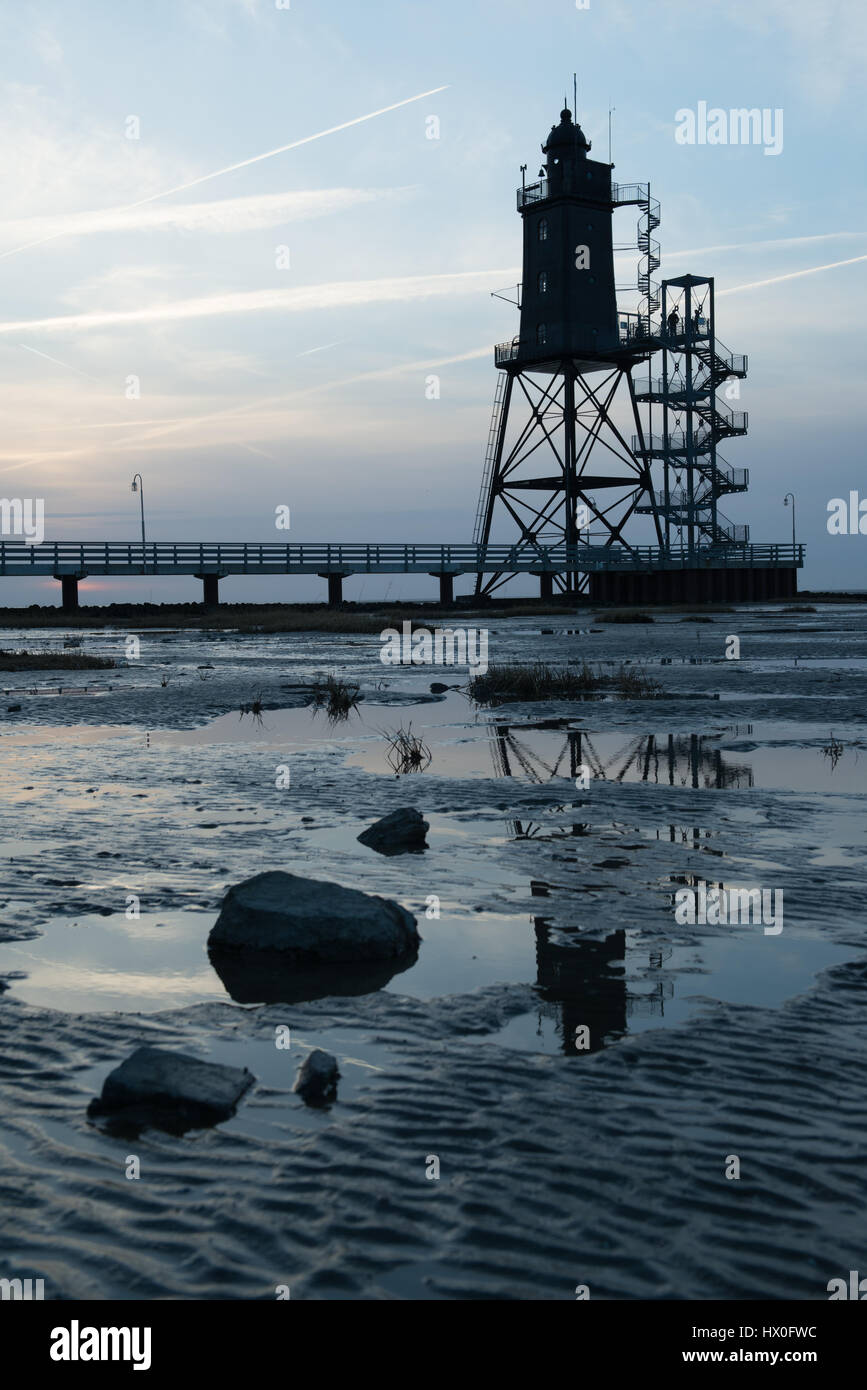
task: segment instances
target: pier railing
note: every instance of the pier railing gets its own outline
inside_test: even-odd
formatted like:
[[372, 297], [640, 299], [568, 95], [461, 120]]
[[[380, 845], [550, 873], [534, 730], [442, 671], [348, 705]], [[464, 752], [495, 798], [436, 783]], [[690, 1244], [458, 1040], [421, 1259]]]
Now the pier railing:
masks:
[[18, 540], [0, 543], [0, 576], [19, 577], [42, 575], [78, 577], [115, 574], [209, 575], [300, 573], [347, 575], [358, 573], [422, 573], [435, 574], [580, 571], [587, 573], [610, 571], [644, 572], [688, 568], [802, 567], [804, 546], [787, 543], [759, 543], [736, 548], [708, 546], [697, 549], [615, 545], [546, 545], [525, 541], [512, 545], [356, 543], [159, 542], [46, 542], [30, 545]]

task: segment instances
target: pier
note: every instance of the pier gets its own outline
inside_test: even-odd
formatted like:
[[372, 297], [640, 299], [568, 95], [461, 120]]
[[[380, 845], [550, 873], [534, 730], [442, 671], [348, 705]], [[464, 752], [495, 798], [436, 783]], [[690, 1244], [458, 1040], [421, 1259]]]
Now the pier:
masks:
[[592, 602], [647, 603], [757, 600], [793, 597], [797, 591], [797, 570], [804, 565], [804, 545], [780, 543], [708, 546], [699, 549], [617, 545], [466, 544], [175, 542], [48, 542], [33, 544], [0, 541], [0, 578], [49, 576], [60, 582], [62, 609], [73, 612], [79, 604], [78, 584], [89, 576], [192, 576], [202, 581], [202, 602], [207, 608], [219, 605], [219, 580], [237, 575], [315, 575], [327, 581], [328, 602], [335, 606], [343, 601], [343, 580], [355, 574], [427, 574], [439, 581], [439, 601], [446, 606], [454, 602], [454, 578], [461, 575], [512, 577], [523, 573], [538, 576], [540, 598], [553, 598], [555, 578], [579, 580], [584, 594]]

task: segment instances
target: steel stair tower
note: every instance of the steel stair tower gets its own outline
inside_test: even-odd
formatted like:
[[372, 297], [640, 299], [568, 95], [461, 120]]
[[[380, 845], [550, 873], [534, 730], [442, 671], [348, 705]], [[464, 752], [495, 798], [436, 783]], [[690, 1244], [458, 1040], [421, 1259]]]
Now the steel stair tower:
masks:
[[691, 554], [704, 544], [716, 547], [744, 544], [749, 540], [749, 527], [732, 524], [718, 506], [723, 495], [746, 491], [749, 481], [748, 469], [733, 469], [718, 453], [719, 442], [747, 433], [748, 414], [732, 410], [718, 399], [717, 392], [724, 382], [743, 379], [747, 373], [747, 357], [730, 353], [715, 337], [714, 280], [688, 275], [662, 283], [662, 314], [659, 332], [660, 364], [636, 390], [636, 399], [648, 406], [648, 427], [645, 435], [633, 437], [633, 445], [650, 462], [661, 461], [663, 486], [651, 500], [640, 503], [636, 511], [662, 516], [667, 548], [675, 542], [685, 545]]

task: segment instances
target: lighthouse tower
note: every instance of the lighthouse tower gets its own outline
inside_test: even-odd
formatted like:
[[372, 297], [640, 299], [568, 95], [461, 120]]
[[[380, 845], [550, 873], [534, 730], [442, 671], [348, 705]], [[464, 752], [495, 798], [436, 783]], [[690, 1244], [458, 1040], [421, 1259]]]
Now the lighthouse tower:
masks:
[[[641, 446], [633, 448], [632, 434], [643, 435], [630, 370], [653, 352], [652, 316], [659, 308], [659, 294], [650, 277], [659, 264], [658, 245], [651, 236], [659, 221], [658, 203], [651, 199], [648, 185], [613, 186], [610, 164], [590, 157], [591, 144], [566, 107], [541, 148], [545, 159], [537, 181], [517, 189], [517, 207], [523, 223], [523, 279], [519, 290], [520, 328], [516, 337], [495, 347], [498, 380], [473, 541], [487, 545], [493, 529], [518, 527], [516, 551], [584, 542], [605, 545], [622, 544], [624, 526], [642, 499], [650, 510], [658, 544], [664, 537], [650, 476], [651, 460]], [[641, 208], [639, 287], [644, 295], [636, 313], [618, 313], [614, 267], [613, 212], [627, 203]], [[479, 578], [477, 592], [490, 592], [507, 580], [506, 574]], [[557, 578], [561, 589], [580, 587], [581, 576], [573, 572]], [[542, 575], [543, 592], [554, 580]]]

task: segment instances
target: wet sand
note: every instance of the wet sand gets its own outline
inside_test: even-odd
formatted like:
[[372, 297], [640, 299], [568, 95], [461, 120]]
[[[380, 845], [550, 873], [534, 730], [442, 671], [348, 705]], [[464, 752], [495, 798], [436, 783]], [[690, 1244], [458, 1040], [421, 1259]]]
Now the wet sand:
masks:
[[[55, 1298], [270, 1298], [286, 1282], [295, 1298], [572, 1298], [579, 1282], [599, 1298], [827, 1298], [826, 1283], [863, 1263], [865, 996], [864, 952], [867, 615], [861, 606], [818, 606], [814, 615], [753, 606], [697, 624], [663, 613], [649, 626], [604, 625], [599, 616], [494, 619], [489, 629], [490, 659], [645, 663], [663, 697], [476, 708], [458, 691], [432, 698], [431, 681], [463, 684], [464, 672], [382, 666], [375, 635], [142, 632], [140, 660], [123, 662], [124, 633], [79, 632], [85, 651], [120, 659], [119, 670], [86, 673], [87, 691], [63, 691], [48, 673], [0, 706], [0, 739], [6, 776], [0, 823], [0, 1031], [0, 1229], [7, 1260]], [[423, 942], [417, 964], [364, 996], [260, 1004], [261, 980], [219, 977], [204, 947], [226, 886], [265, 868], [284, 868], [394, 897], [418, 916]], [[84, 1114], [108, 1071], [144, 1040], [249, 1068], [260, 1080], [230, 1122], [175, 1138], [149, 1129], [133, 1141], [110, 1137]], [[698, 882], [784, 889], [785, 930], [676, 924], [673, 893]], [[382, 858], [355, 841], [368, 822], [401, 805], [416, 805], [432, 824], [425, 854]], [[337, 1053], [343, 1074], [336, 1106], [313, 1113], [290, 1091], [297, 1066], [312, 1045]], [[329, 669], [359, 680], [366, 698], [343, 725], [303, 708], [297, 685]], [[425, 773], [396, 779], [385, 758], [385, 734], [411, 721], [434, 755]], [[266, 707], [260, 722], [238, 711], [260, 692]], [[141, 1155], [142, 1179], [124, 1178], [126, 1154]], [[725, 661], [725, 637], [740, 634], [741, 661]], [[290, 1051], [274, 1048], [276, 1026], [292, 1028]], [[39, 631], [31, 645], [62, 645], [64, 634]], [[575, 1027], [589, 1024], [590, 1052], [575, 1048]], [[741, 1179], [725, 1179], [727, 1155], [741, 1157]], [[440, 1179], [424, 1176], [430, 1154], [440, 1157]], [[274, 785], [279, 765], [291, 768], [289, 788]], [[574, 782], [580, 764], [592, 771], [586, 790]], [[430, 895], [439, 898], [439, 919], [424, 916]]]

